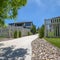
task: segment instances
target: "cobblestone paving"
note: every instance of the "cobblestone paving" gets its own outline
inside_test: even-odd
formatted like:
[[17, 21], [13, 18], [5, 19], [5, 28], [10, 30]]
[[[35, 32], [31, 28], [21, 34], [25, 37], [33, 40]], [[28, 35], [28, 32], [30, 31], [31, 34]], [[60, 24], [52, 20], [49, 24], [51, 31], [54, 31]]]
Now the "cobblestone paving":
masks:
[[32, 42], [32, 60], [60, 60], [60, 49], [52, 45], [45, 40], [43, 39], [38, 39], [40, 38], [36, 39], [36, 40]]

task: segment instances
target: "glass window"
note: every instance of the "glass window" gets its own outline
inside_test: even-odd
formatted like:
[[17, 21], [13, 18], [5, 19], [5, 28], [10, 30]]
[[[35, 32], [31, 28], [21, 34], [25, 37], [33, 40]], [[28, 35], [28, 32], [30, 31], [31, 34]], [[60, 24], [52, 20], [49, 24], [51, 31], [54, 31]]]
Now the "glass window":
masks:
[[31, 26], [31, 23], [25, 23], [25, 26]]
[[58, 23], [58, 18], [57, 21]]
[[54, 24], [54, 20], [53, 18], [53, 22]]
[[56, 23], [56, 18], [55, 21]]
[[52, 19], [51, 22], [52, 24]]
[[60, 18], [58, 18], [58, 22], [60, 22]]

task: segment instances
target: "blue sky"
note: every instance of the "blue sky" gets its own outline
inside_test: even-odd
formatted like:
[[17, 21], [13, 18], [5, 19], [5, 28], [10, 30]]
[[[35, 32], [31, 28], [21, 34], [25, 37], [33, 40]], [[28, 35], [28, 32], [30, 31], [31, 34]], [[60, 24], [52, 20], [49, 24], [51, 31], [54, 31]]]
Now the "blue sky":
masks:
[[[53, 17], [60, 16], [60, 0], [26, 0], [28, 1], [26, 5], [27, 6], [22, 7], [19, 11], [18, 9], [18, 14], [16, 20], [16, 22], [28, 21], [32, 21], [36, 26], [36, 27], [40, 27], [43, 23], [44, 25], [44, 19], [52, 18]], [[7, 23], [11, 23], [15, 21], [13, 20], [7, 20], [5, 22]]]

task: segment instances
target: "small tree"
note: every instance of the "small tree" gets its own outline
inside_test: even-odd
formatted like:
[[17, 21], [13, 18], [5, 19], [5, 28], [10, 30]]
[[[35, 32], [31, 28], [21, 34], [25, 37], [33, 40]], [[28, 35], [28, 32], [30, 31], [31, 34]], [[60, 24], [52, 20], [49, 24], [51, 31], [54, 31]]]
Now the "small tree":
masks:
[[34, 24], [31, 29], [31, 31], [34, 35], [36, 32], [36, 26]]
[[14, 38], [17, 38], [17, 31], [15, 31], [14, 34]]
[[21, 37], [21, 31], [19, 31], [19, 37]]
[[28, 32], [28, 36], [31, 35], [31, 32]]
[[43, 24], [39, 30], [39, 38], [43, 38], [44, 36], [44, 26]]
[[39, 31], [39, 26], [37, 29], [37, 34]]

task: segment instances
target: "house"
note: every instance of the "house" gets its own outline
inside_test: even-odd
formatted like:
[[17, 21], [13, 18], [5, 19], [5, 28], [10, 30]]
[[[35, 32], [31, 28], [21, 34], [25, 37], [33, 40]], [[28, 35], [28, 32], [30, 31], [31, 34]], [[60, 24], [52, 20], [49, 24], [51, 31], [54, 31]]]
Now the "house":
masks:
[[56, 17], [49, 19], [45, 19], [45, 37], [60, 37], [60, 17]]
[[33, 24], [32, 22], [18, 22], [14, 23], [11, 23], [9, 24], [10, 26], [21, 27], [29, 29], [31, 29], [31, 28]]
[[0, 36], [8, 37], [13, 38], [14, 36], [14, 32], [17, 31], [21, 31], [22, 35], [23, 36], [27, 36], [29, 34], [27, 33], [31, 31], [30, 30], [33, 24], [32, 22], [18, 22], [14, 23], [10, 23], [6, 28], [0, 28]]

